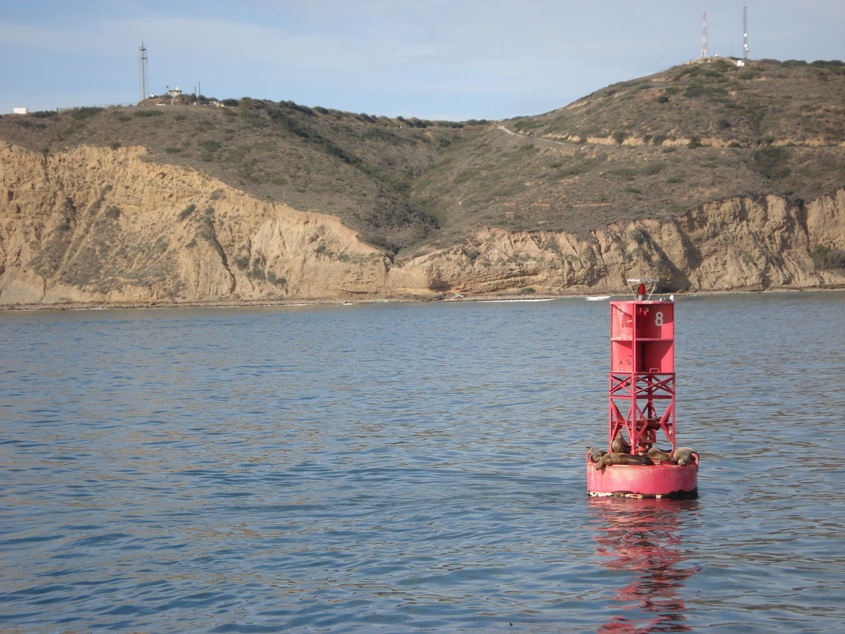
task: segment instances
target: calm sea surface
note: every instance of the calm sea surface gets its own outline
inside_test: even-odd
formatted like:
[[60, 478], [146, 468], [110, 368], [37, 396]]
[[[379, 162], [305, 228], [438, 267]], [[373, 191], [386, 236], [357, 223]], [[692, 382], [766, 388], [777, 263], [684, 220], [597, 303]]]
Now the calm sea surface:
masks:
[[609, 305], [576, 299], [518, 303], [382, 304], [361, 306], [5, 313], [0, 319], [0, 631], [21, 633], [110, 632], [677, 632], [842, 632], [845, 621], [845, 292], [682, 298], [675, 305], [679, 443], [700, 451], [699, 499], [692, 501], [592, 499], [586, 495], [585, 445], [606, 443]]

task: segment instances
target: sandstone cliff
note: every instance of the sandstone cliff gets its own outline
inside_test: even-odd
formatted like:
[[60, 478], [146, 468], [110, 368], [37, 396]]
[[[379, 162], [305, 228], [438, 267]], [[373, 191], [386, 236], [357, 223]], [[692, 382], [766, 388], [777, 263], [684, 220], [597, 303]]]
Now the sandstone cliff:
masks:
[[539, 293], [620, 292], [631, 275], [659, 276], [669, 289], [691, 291], [845, 287], [845, 269], [818, 270], [810, 253], [817, 245], [836, 250], [845, 250], [845, 188], [809, 203], [790, 203], [773, 195], [762, 199], [736, 198], [704, 205], [670, 220], [644, 220], [606, 226], [581, 239], [564, 232], [481, 230], [461, 245], [394, 262], [383, 253], [363, 243], [335, 217], [264, 202], [193, 170], [143, 161], [143, 147], [113, 149], [86, 147], [46, 156], [6, 143], [0, 145], [0, 306], [43, 306], [67, 304], [132, 304], [398, 298], [429, 298], [456, 291], [468, 296], [514, 292], [529, 288]]
[[669, 291], [745, 291], [749, 290], [829, 288], [845, 286], [845, 269], [819, 270], [809, 252], [818, 245], [841, 251], [845, 246], [845, 188], [832, 194], [806, 204], [791, 204], [781, 197], [769, 196], [762, 199], [735, 198], [702, 206], [670, 220], [646, 220], [615, 224], [593, 231], [586, 240], [561, 232], [508, 232], [492, 228], [479, 233], [474, 240], [444, 252], [433, 253], [408, 263], [405, 268], [416, 272], [419, 280], [428, 280], [431, 288], [469, 293], [491, 293], [530, 287], [540, 293], [558, 293], [561, 289], [584, 292], [619, 292], [626, 289], [626, 279], [633, 276], [658, 277]]
[[142, 162], [143, 148], [108, 149], [83, 147], [55, 156], [44, 157], [7, 144], [0, 148], [0, 304], [13, 304], [202, 302], [310, 297], [326, 299], [373, 293], [385, 287], [389, 261], [377, 250], [362, 243], [334, 217], [262, 202], [191, 170]]

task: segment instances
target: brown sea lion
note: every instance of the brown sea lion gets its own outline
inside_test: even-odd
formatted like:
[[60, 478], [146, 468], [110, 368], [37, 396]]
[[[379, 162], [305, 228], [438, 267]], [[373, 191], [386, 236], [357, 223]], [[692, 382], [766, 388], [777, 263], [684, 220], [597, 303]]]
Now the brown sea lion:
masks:
[[630, 452], [630, 446], [628, 442], [623, 438], [621, 431], [617, 433], [617, 434], [612, 442], [611, 447], [611, 451], [614, 453], [626, 453]]
[[680, 447], [675, 449], [672, 455], [672, 460], [677, 464], [683, 466], [688, 465], [692, 460], [692, 454], [699, 455], [691, 447]]
[[612, 452], [604, 454], [597, 462], [595, 467], [597, 471], [609, 465], [653, 465], [654, 463], [648, 456], [637, 456], [619, 452]]
[[671, 452], [665, 451], [660, 449], [656, 447], [653, 447], [648, 450], [647, 455], [653, 460], [658, 460], [662, 462], [669, 462], [671, 459]]
[[590, 453], [590, 460], [594, 463], [598, 461], [601, 457], [607, 453], [607, 452], [603, 450], [599, 450], [598, 448], [591, 446], [586, 447]]

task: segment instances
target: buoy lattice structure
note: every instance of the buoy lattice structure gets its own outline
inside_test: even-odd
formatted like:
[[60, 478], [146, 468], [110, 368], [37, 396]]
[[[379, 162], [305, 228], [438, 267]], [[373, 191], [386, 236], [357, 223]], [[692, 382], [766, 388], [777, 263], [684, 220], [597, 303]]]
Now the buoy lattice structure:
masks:
[[[636, 300], [610, 302], [610, 354], [608, 438], [607, 454], [596, 460], [594, 455], [587, 453], [588, 493], [595, 496], [615, 495], [637, 497], [697, 497], [698, 454], [684, 450], [685, 459], [675, 460], [676, 428], [674, 350], [675, 301], [666, 299], [651, 300], [657, 280], [634, 279]], [[665, 437], [671, 448], [663, 450], [657, 449], [658, 435]]]

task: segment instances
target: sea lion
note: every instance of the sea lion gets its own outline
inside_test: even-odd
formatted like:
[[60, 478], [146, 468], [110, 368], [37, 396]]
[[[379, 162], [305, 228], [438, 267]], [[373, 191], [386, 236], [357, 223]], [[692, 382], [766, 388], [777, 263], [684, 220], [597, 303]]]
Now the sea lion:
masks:
[[604, 455], [598, 460], [595, 466], [596, 470], [600, 470], [609, 465], [653, 465], [654, 463], [649, 457], [632, 455], [626, 453], [616, 452], [611, 452]]
[[586, 447], [590, 453], [590, 460], [594, 463], [598, 461], [601, 457], [607, 453], [607, 452], [603, 450], [599, 450], [598, 448], [591, 446]]
[[658, 460], [662, 462], [669, 462], [671, 459], [671, 453], [660, 449], [656, 447], [653, 447], [648, 450], [647, 455], [653, 460]]
[[677, 464], [683, 466], [688, 465], [692, 460], [692, 455], [695, 454], [698, 458], [698, 454], [691, 447], [680, 447], [675, 449], [672, 455], [672, 460]]
[[614, 453], [626, 453], [630, 452], [630, 445], [622, 436], [621, 430], [617, 434], [612, 442], [611, 447], [611, 451]]

